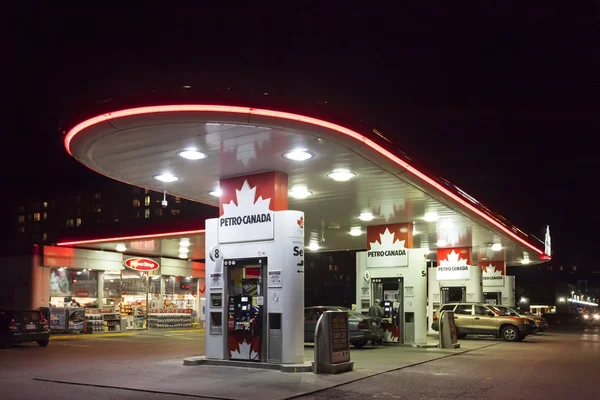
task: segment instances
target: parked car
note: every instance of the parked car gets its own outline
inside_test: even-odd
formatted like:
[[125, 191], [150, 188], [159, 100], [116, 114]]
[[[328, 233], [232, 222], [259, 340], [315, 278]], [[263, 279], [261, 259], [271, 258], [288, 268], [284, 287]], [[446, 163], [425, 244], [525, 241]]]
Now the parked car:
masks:
[[534, 321], [537, 327], [534, 333], [543, 332], [547, 330], [548, 324], [546, 320], [542, 317], [537, 315], [523, 314], [514, 308], [506, 306], [498, 305], [493, 305], [493, 308], [498, 309], [503, 313], [510, 316], [515, 316], [530, 319]]
[[314, 342], [315, 330], [318, 319], [322, 315], [324, 311], [343, 311], [348, 312], [349, 331], [350, 343], [357, 348], [362, 348], [371, 341], [377, 341], [381, 340], [383, 333], [376, 319], [363, 315], [359, 312], [344, 307], [326, 306], [315, 306], [305, 308], [304, 313], [304, 342], [309, 343]]
[[457, 337], [462, 338], [469, 334], [491, 334], [510, 342], [521, 341], [527, 336], [533, 333], [536, 328], [534, 321], [530, 319], [514, 316], [509, 316], [496, 309], [491, 305], [479, 303], [451, 303], [442, 305], [434, 315], [432, 325], [432, 330], [439, 331], [439, 321], [438, 317], [442, 311], [453, 311], [457, 330]]
[[48, 322], [40, 311], [32, 310], [0, 310], [0, 347], [7, 347], [14, 343], [33, 342], [37, 342], [39, 346], [44, 347], [48, 345], [49, 341], [49, 336]]

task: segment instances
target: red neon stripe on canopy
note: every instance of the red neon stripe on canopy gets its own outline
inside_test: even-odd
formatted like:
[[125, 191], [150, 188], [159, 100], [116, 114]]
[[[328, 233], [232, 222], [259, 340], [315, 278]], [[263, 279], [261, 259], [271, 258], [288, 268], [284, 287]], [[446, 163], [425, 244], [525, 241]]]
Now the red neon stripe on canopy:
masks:
[[154, 113], [175, 112], [219, 112], [256, 115], [297, 121], [326, 128], [343, 134], [363, 143], [424, 181], [442, 193], [492, 224], [511, 237], [542, 256], [544, 252], [522, 238], [491, 217], [448, 190], [431, 178], [410, 165], [403, 160], [366, 137], [354, 131], [336, 124], [314, 118], [291, 113], [246, 107], [211, 105], [191, 105], [169, 105], [142, 107], [122, 110], [101, 115], [82, 122], [71, 129], [65, 136], [64, 143], [67, 152], [72, 155], [70, 144], [73, 138], [83, 130], [101, 122], [124, 117]]
[[107, 242], [122, 241], [126, 241], [144, 239], [158, 238], [178, 236], [198, 234], [205, 233], [205, 229], [200, 230], [184, 231], [144, 235], [128, 236], [108, 238], [95, 239], [74, 241], [63, 242], [57, 243], [57, 246], [64, 246], [84, 244], [102, 243]]

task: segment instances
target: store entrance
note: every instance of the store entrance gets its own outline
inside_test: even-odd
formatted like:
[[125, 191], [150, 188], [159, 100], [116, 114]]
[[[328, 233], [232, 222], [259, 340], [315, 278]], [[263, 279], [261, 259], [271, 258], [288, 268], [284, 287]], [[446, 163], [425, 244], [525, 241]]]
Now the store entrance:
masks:
[[486, 304], [499, 305], [501, 305], [501, 292], [484, 292], [484, 300]]
[[226, 269], [227, 277], [227, 292], [228, 300], [227, 323], [227, 338], [228, 358], [232, 360], [260, 361], [265, 359], [264, 351], [266, 347], [264, 331], [266, 332], [264, 315], [266, 305], [264, 301], [264, 277], [267, 267], [267, 257], [261, 258], [225, 259], [223, 263]]
[[441, 303], [444, 304], [456, 302], [466, 302], [466, 287], [462, 286], [460, 287], [441, 287]]
[[371, 300], [373, 305], [377, 301], [381, 302], [382, 307], [384, 311], [384, 316], [381, 322], [381, 327], [383, 331], [383, 341], [390, 343], [404, 343], [404, 335], [403, 300], [404, 295], [403, 290], [403, 278], [375, 278], [371, 280], [372, 286], [371, 292], [373, 297]]

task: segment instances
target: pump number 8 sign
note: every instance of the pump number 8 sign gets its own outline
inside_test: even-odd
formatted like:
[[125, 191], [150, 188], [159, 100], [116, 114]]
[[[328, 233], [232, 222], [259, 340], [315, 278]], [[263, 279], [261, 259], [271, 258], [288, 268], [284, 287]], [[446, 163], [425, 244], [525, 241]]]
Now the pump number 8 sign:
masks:
[[218, 260], [223, 258], [222, 252], [219, 246], [214, 246], [210, 251], [209, 258], [210, 256], [211, 261], [215, 262]]

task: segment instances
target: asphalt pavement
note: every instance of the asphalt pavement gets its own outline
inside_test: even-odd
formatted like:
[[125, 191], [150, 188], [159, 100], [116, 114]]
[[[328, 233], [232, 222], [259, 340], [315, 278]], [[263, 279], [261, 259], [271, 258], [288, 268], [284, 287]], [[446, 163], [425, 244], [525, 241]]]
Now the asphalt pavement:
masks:
[[[336, 376], [316, 375], [311, 373], [289, 374], [273, 371], [223, 367], [186, 367], [181, 364], [184, 357], [204, 355], [204, 331], [163, 331], [124, 337], [102, 337], [55, 340], [45, 349], [32, 343], [0, 351], [0, 399], [55, 399], [59, 398], [114, 399], [270, 399], [294, 398], [309, 399], [453, 399], [562, 399], [569, 397], [580, 399], [598, 399], [595, 376], [600, 353], [600, 333], [597, 327], [581, 333], [552, 333], [529, 337], [522, 343], [508, 343], [486, 338], [463, 340], [460, 350], [420, 349], [393, 347], [371, 348], [352, 351], [352, 359], [356, 361], [356, 372]], [[305, 357], [310, 357], [312, 349], [307, 347]]]

